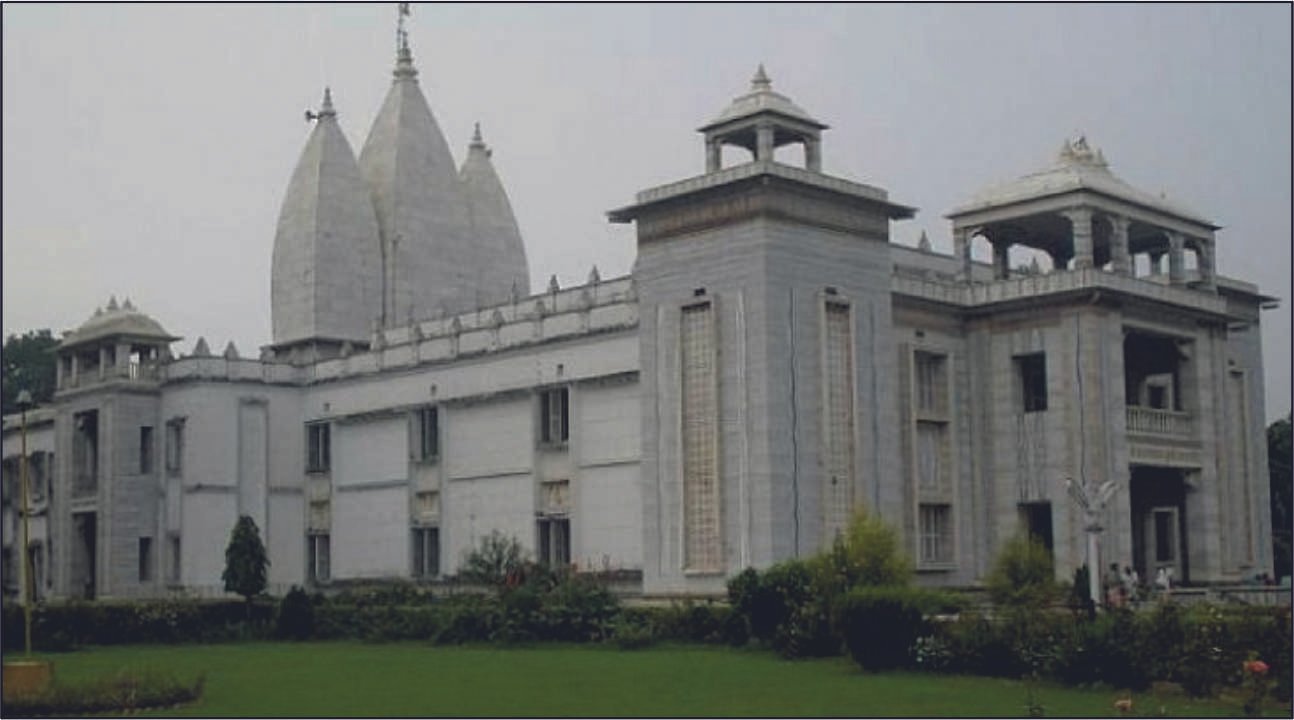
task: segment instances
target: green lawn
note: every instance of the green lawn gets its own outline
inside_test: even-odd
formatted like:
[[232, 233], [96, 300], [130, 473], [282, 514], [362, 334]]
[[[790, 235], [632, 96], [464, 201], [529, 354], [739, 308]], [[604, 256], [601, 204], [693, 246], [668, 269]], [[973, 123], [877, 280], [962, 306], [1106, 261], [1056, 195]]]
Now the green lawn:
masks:
[[[902, 673], [867, 675], [845, 658], [791, 662], [780, 660], [772, 652], [684, 646], [624, 652], [608, 647], [543, 646], [534, 648], [438, 647], [415, 643], [374, 644], [331, 642], [298, 644], [274, 643], [165, 646], [95, 647], [73, 653], [51, 655], [58, 679], [75, 682], [128, 667], [172, 671], [184, 679], [205, 672], [207, 680], [204, 698], [194, 706], [161, 712], [166, 715], [237, 716], [782, 716], [1024, 716], [1025, 690], [1019, 681], [958, 676]], [[1115, 691], [1084, 691], [1043, 684], [1037, 694], [1048, 716], [1114, 716]], [[1240, 712], [1236, 702], [1194, 702], [1179, 696], [1156, 699], [1148, 695], [1136, 697], [1136, 711], [1152, 714], [1163, 703], [1172, 716], [1229, 716]]]

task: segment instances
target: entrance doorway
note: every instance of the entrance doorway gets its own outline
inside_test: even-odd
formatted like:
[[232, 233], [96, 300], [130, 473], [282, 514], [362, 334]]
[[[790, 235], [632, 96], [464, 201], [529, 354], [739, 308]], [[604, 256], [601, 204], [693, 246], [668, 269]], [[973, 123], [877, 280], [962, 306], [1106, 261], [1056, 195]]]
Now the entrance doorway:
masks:
[[1160, 569], [1170, 570], [1174, 585], [1187, 581], [1189, 576], [1189, 564], [1187, 560], [1187, 548], [1184, 471], [1172, 468], [1134, 466], [1131, 475], [1131, 499], [1133, 554], [1133, 562], [1140, 577], [1151, 584]]
[[1032, 502], [1030, 503], [1020, 503], [1019, 510], [1020, 524], [1029, 534], [1035, 538], [1046, 548], [1048, 555], [1054, 557], [1054, 545], [1051, 502]]
[[71, 584], [68, 591], [71, 596], [89, 600], [94, 599], [96, 587], [97, 529], [97, 521], [95, 512], [73, 513], [73, 526], [74, 534], [71, 569]]

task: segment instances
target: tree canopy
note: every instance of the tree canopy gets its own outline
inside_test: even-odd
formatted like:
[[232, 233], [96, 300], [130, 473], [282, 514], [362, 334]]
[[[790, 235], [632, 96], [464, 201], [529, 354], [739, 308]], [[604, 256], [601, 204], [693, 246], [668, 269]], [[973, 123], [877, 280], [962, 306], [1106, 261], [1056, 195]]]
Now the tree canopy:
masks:
[[225, 554], [226, 564], [222, 577], [225, 591], [241, 594], [250, 604], [252, 598], [264, 591], [267, 585], [267, 568], [269, 561], [256, 524], [250, 516], [242, 515], [233, 529]]
[[1294, 524], [1294, 470], [1291, 463], [1292, 427], [1292, 415], [1287, 413], [1286, 418], [1278, 420], [1267, 427], [1267, 441], [1275, 575], [1278, 577], [1291, 574], [1294, 569], [1294, 553], [1292, 549], [1292, 528]]
[[7, 337], [0, 352], [3, 357], [3, 386], [0, 390], [0, 401], [4, 415], [19, 411], [17, 398], [20, 391], [25, 389], [30, 392], [35, 403], [44, 404], [52, 400], [56, 384], [56, 357], [54, 350], [60, 341], [53, 336], [49, 328], [27, 332], [21, 336], [12, 334]]

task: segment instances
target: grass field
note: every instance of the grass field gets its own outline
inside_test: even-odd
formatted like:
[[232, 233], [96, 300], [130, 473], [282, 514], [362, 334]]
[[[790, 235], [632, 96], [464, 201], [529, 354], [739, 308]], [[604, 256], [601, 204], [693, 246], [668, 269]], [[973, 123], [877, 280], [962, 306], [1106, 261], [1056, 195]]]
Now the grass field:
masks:
[[[270, 643], [167, 646], [94, 647], [73, 653], [51, 655], [57, 679], [73, 682], [131, 667], [170, 671], [185, 679], [200, 673], [206, 674], [205, 696], [197, 705], [155, 713], [169, 715], [290, 717], [295, 716], [928, 716], [969, 717], [1025, 715], [1026, 690], [1020, 681], [971, 677], [900, 673], [867, 675], [846, 658], [789, 662], [763, 651], [681, 646], [627, 652], [605, 647], [542, 646], [533, 648], [437, 647], [414, 643], [372, 644], [335, 642], [298, 644]], [[1116, 691], [1086, 691], [1043, 684], [1036, 693], [1048, 716], [1115, 716]], [[1152, 714], [1163, 704], [1171, 716], [1234, 716], [1241, 710], [1236, 702], [1200, 702], [1177, 696], [1157, 698], [1148, 694], [1135, 696], [1136, 712]]]

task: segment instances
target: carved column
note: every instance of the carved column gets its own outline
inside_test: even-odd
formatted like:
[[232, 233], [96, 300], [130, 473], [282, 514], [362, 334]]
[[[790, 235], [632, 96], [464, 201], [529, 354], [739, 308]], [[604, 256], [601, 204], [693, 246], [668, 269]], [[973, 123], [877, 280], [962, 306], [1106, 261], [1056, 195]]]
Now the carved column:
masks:
[[1198, 260], [1198, 266], [1201, 282], [1203, 286], [1211, 289], [1215, 289], [1215, 264], [1214, 243], [1212, 239], [1203, 239], [1197, 244]]
[[70, 383], [72, 387], [77, 387], [79, 376], [79, 360], [78, 356], [75, 352], [71, 354], [70, 361]]
[[774, 154], [774, 127], [770, 124], [759, 124], [756, 129], [756, 140], [757, 138], [755, 158], [758, 161], [772, 161]]
[[98, 379], [102, 380], [108, 375], [107, 360], [107, 346], [106, 345], [98, 347]]
[[806, 169], [815, 172], [821, 172], [821, 140], [817, 138], [811, 138], [806, 140], [804, 144], [805, 148]]
[[715, 139], [710, 139], [706, 141], [706, 173], [718, 172], [721, 168], [721, 142]]
[[958, 270], [959, 279], [968, 284], [972, 282], [971, 237], [975, 231], [963, 228], [954, 230], [954, 255], [959, 265]]
[[1169, 244], [1169, 281], [1171, 285], [1182, 285], [1185, 281], [1184, 252], [1185, 238], [1181, 233], [1168, 232]]
[[1090, 268], [1094, 266], [1092, 232], [1092, 213], [1090, 209], [1084, 208], [1077, 208], [1060, 213], [1070, 221], [1072, 228], [1072, 239], [1075, 262], [1074, 269]]
[[994, 238], [990, 240], [993, 251], [993, 266], [995, 279], [1001, 280], [1008, 279], [1010, 274], [1009, 263], [1009, 250], [1012, 244], [1008, 241]]
[[1111, 215], [1109, 219], [1112, 227], [1110, 242], [1111, 259], [1113, 271], [1117, 274], [1127, 276], [1132, 274], [1132, 269], [1128, 245], [1128, 231], [1131, 221], [1125, 217]]

